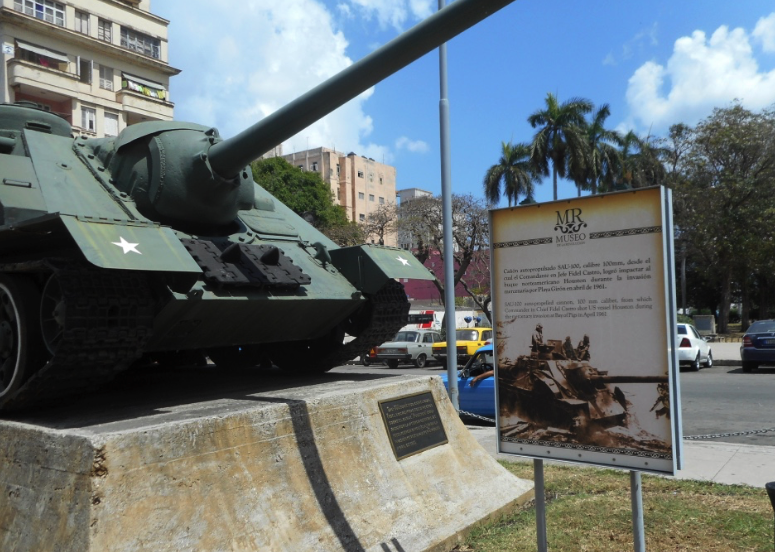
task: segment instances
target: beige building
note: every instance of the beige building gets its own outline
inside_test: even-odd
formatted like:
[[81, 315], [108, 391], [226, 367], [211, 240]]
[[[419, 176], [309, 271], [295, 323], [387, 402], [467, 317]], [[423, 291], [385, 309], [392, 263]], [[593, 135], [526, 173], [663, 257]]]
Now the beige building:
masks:
[[97, 137], [116, 135], [126, 126], [145, 120], [173, 120], [173, 105], [168, 96], [169, 78], [181, 71], [168, 65], [167, 20], [150, 13], [150, 0], [69, 0], [65, 3], [48, 0], [0, 0], [0, 34], [3, 64], [0, 73], [0, 87], [4, 102], [29, 101], [44, 105], [67, 120], [77, 132]]
[[[366, 222], [369, 215], [384, 205], [396, 205], [396, 167], [377, 162], [373, 159], [359, 156], [352, 152], [348, 154], [322, 147], [281, 156], [287, 161], [302, 170], [318, 172], [329, 185], [336, 202], [345, 208], [350, 220], [357, 222]], [[385, 245], [396, 246], [397, 240], [394, 232], [385, 237]]]

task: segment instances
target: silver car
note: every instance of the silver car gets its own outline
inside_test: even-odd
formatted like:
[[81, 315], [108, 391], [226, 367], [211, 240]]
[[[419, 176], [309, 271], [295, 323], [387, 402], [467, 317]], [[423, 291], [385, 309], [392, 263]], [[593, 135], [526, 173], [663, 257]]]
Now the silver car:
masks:
[[420, 329], [416, 330], [402, 330], [398, 332], [393, 340], [383, 344], [376, 349], [376, 361], [385, 361], [389, 368], [396, 369], [400, 363], [413, 363], [416, 367], [421, 368], [425, 366], [431, 356], [433, 343], [443, 341], [440, 332], [433, 330]]
[[694, 326], [690, 324], [679, 323], [677, 326], [677, 335], [678, 355], [679, 365], [686, 365], [693, 371], [699, 371], [703, 364], [709, 368], [713, 365], [712, 351], [705, 338], [701, 336]]

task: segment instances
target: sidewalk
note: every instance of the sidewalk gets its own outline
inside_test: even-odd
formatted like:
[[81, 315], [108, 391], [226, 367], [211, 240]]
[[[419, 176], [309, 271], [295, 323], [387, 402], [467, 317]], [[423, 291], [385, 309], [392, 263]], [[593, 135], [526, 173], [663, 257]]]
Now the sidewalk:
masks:
[[722, 366], [741, 366], [740, 349], [741, 342], [710, 342], [709, 345], [710, 345], [715, 365]]

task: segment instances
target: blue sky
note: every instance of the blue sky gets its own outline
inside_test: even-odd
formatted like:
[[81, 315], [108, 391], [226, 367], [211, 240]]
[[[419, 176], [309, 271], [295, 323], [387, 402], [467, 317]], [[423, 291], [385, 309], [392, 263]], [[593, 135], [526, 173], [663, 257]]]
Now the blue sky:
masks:
[[[647, 2], [618, 1], [518, 0], [448, 43], [453, 192], [482, 196], [483, 173], [499, 159], [502, 141], [529, 142], [535, 132], [525, 119], [543, 106], [547, 92], [555, 93], [562, 102], [572, 97], [586, 97], [596, 105], [611, 104], [610, 127], [663, 137], [672, 123], [696, 124], [716, 107], [726, 107], [736, 100], [755, 111], [775, 104], [775, 4], [770, 0], [651, 0]], [[170, 64], [183, 72], [171, 79], [170, 92], [177, 119], [215, 126], [228, 138], [264, 117], [436, 11], [438, 0], [186, 0], [151, 0], [151, 12], [169, 20]], [[285, 153], [323, 146], [374, 158], [397, 167], [397, 189], [417, 187], [440, 194], [438, 53], [434, 51], [392, 76], [284, 144]], [[537, 188], [537, 201], [553, 199], [549, 179]], [[575, 197], [575, 188], [568, 182], [560, 182], [559, 198]]]

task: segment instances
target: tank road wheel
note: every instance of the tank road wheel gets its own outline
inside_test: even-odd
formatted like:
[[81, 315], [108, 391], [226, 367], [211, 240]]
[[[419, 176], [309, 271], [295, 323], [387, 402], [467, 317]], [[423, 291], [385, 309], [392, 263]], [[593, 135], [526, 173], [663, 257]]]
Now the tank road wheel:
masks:
[[44, 350], [40, 335], [39, 300], [39, 293], [32, 283], [19, 276], [0, 275], [0, 406], [10, 399], [23, 383], [45, 363]]
[[417, 368], [422, 368], [426, 366], [427, 357], [423, 354], [419, 354], [417, 358], [415, 359], [414, 364]]
[[40, 321], [43, 340], [48, 350], [52, 355], [56, 353], [56, 349], [63, 338], [64, 333], [66, 305], [63, 292], [59, 278], [55, 275], [51, 275], [45, 285], [42, 293], [40, 305]]

